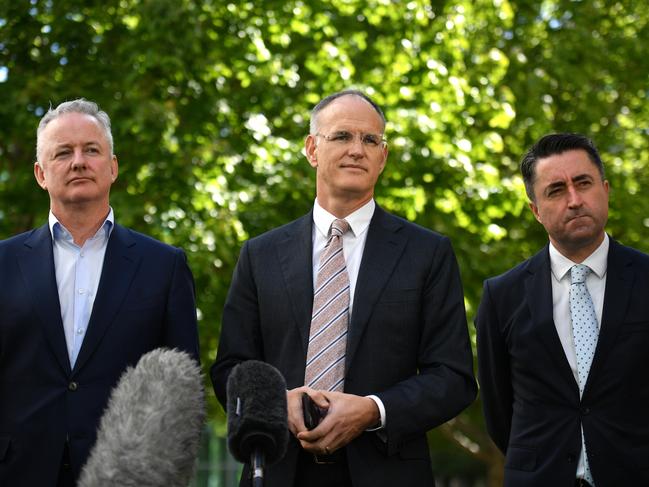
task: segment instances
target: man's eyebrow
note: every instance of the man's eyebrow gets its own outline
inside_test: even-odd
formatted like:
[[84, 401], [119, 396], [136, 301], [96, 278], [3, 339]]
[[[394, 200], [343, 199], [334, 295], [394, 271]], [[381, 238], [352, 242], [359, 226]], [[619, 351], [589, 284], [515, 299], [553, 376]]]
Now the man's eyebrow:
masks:
[[575, 182], [586, 180], [591, 180], [593, 179], [592, 175], [585, 173], [583, 174], [579, 174], [572, 178], [572, 181]]
[[561, 180], [559, 181], [551, 182], [545, 187], [544, 192], [546, 193], [554, 189], [565, 187], [566, 185], [565, 181]]

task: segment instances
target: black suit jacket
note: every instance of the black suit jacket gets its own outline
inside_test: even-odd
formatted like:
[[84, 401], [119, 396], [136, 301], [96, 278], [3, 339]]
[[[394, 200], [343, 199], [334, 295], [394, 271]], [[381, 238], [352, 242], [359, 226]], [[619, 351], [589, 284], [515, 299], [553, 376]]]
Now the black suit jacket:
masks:
[[67, 438], [73, 471], [77, 476], [95, 440], [97, 426], [112, 388], [128, 365], [134, 365], [143, 354], [157, 347], [165, 346], [185, 350], [198, 360], [198, 345], [193, 280], [182, 251], [117, 225], [113, 229], [107, 247], [99, 285], [87, 331], [74, 368], [70, 368], [63, 328], [54, 267], [51, 235], [48, 225], [0, 242], [0, 485], [14, 487], [55, 486], [63, 450]]
[[610, 240], [607, 277], [599, 339], [582, 399], [554, 325], [549, 251], [547, 246], [535, 256], [501, 276], [486, 281], [482, 300], [476, 320], [478, 339], [478, 359], [481, 394], [488, 431], [495, 443], [505, 454], [505, 485], [526, 487], [573, 486], [581, 445], [580, 424], [583, 426], [590, 467], [597, 487], [613, 487], [627, 485], [649, 486], [649, 256]]
[[[365, 432], [347, 446], [348, 465], [355, 485], [392, 486], [434, 485], [425, 432], [453, 417], [472, 402], [476, 393], [461, 284], [456, 260], [448, 239], [385, 212], [377, 206], [370, 224], [357, 281], [347, 346], [345, 392], [360, 395], [376, 394], [385, 404], [387, 441], [382, 441], [376, 433]], [[243, 246], [224, 310], [218, 354], [211, 375], [217, 397], [225, 408], [227, 376], [236, 364], [247, 359], [263, 360], [277, 367], [285, 377], [289, 390], [303, 385], [313, 297], [312, 254], [313, 215], [309, 213], [304, 217], [249, 241]], [[267, 471], [266, 487], [290, 487], [293, 483], [299, 444], [292, 438], [285, 458]]]

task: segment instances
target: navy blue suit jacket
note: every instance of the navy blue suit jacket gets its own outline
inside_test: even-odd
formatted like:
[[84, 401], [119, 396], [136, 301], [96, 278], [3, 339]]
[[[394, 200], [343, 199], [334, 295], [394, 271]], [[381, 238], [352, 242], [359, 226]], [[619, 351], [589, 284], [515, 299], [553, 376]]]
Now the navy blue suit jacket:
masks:
[[71, 369], [64, 336], [54, 267], [51, 235], [48, 225], [0, 242], [0, 484], [14, 487], [55, 486], [64, 447], [67, 438], [74, 474], [78, 474], [96, 438], [96, 429], [111, 390], [127, 366], [136, 364], [142, 354], [162, 346], [185, 350], [198, 360], [198, 344], [193, 279], [182, 251], [115, 224], [108, 243], [98, 290], [87, 331], [75, 367]]
[[[355, 485], [418, 487], [434, 485], [425, 432], [454, 417], [473, 401], [476, 392], [460, 276], [453, 251], [447, 238], [387, 213], [377, 206], [370, 224], [358, 276], [347, 344], [345, 392], [360, 395], [376, 394], [385, 405], [387, 420], [384, 442], [375, 432], [364, 432], [346, 447], [350, 475]], [[310, 213], [300, 219], [248, 241], [242, 249], [223, 313], [222, 328], [217, 359], [211, 370], [211, 376], [217, 397], [225, 408], [227, 376], [236, 364], [247, 359], [263, 360], [278, 368], [285, 378], [289, 390], [303, 385], [313, 299], [312, 243], [313, 217]], [[281, 462], [267, 469], [265, 483], [266, 487], [291, 487], [295, 475], [299, 443], [292, 437], [287, 454]], [[248, 485], [245, 471], [240, 485]]]
[[505, 455], [505, 486], [522, 487], [573, 486], [581, 443], [580, 424], [583, 426], [590, 467], [597, 487], [615, 487], [624, 485], [649, 486], [649, 256], [610, 240], [607, 277], [599, 340], [581, 401], [577, 384], [562, 347], [554, 322], [549, 251], [547, 246], [533, 257], [503, 275], [487, 280], [476, 320], [479, 375], [485, 418], [490, 436]]

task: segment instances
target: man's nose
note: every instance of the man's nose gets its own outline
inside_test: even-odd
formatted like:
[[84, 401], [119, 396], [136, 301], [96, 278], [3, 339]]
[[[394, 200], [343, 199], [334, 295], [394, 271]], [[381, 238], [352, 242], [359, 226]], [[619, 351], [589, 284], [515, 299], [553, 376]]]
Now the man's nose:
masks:
[[568, 202], [570, 207], [578, 207], [583, 204], [583, 200], [582, 196], [578, 190], [571, 184], [568, 188], [568, 196], [569, 200]]
[[82, 149], [75, 149], [73, 155], [72, 164], [72, 168], [74, 169], [78, 169], [85, 168], [86, 164], [86, 158], [84, 153]]
[[362, 134], [356, 134], [353, 138], [349, 143], [348, 147], [348, 151], [350, 155], [358, 157], [362, 157], [365, 153], [365, 147], [362, 141]]

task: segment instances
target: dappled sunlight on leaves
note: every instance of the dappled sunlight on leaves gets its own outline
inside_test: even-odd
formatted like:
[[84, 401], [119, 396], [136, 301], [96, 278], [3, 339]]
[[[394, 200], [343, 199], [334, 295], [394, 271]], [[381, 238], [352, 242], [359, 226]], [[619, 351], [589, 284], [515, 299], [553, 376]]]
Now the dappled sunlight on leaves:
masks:
[[[110, 197], [118, 221], [185, 249], [196, 279], [204, 365], [210, 363], [216, 350], [221, 310], [242, 241], [306, 213], [314, 202], [314, 173], [302, 153], [311, 109], [324, 95], [352, 86], [367, 91], [383, 108], [387, 117], [388, 163], [376, 189], [377, 202], [389, 210], [450, 237], [457, 253], [465, 289], [469, 319], [473, 318], [484, 278], [498, 274], [536, 252], [546, 241], [546, 234], [531, 215], [517, 165], [524, 150], [543, 134], [557, 130], [590, 133], [602, 153], [611, 185], [610, 234], [627, 244], [649, 251], [649, 200], [642, 189], [649, 187], [649, 57], [646, 52], [649, 12], [628, 1], [607, 2], [475, 0], [430, 1], [364, 0], [232, 2], [183, 0], [78, 2], [74, 0], [0, 3], [0, 237], [6, 237], [45, 222], [48, 197], [33, 184], [35, 127], [49, 105], [81, 96], [96, 100], [111, 116], [120, 172]], [[480, 413], [474, 406], [448, 428], [447, 440], [487, 464], [497, 456], [480, 431]], [[221, 411], [211, 402], [212, 414]]]

